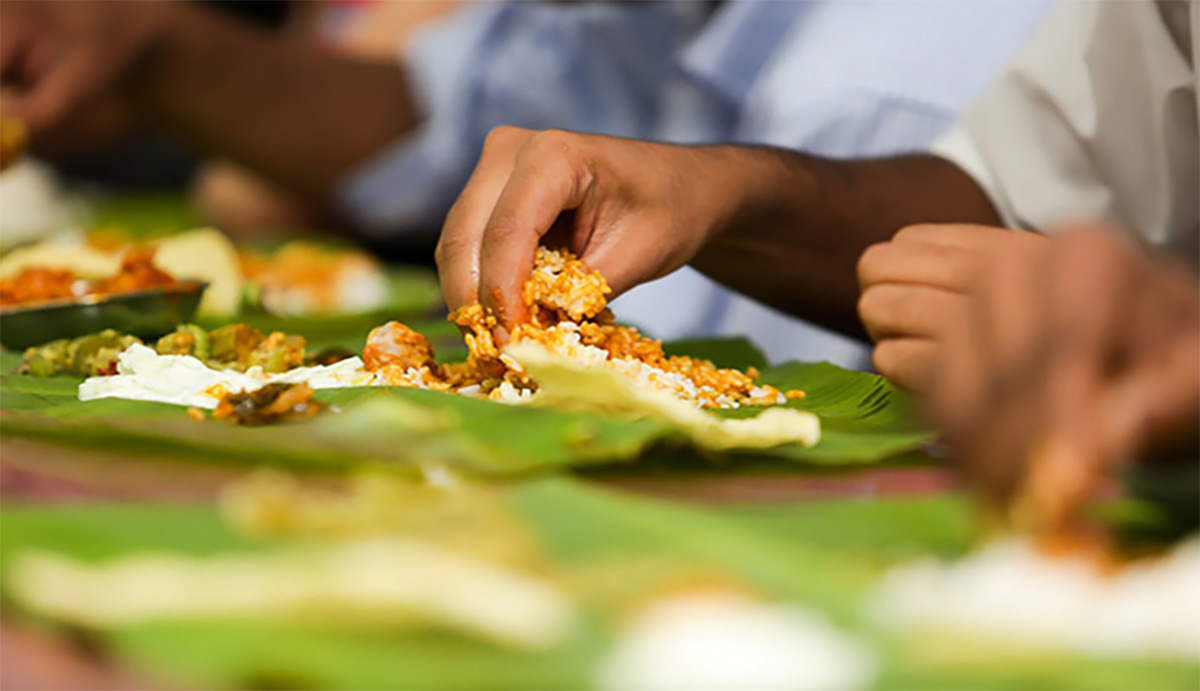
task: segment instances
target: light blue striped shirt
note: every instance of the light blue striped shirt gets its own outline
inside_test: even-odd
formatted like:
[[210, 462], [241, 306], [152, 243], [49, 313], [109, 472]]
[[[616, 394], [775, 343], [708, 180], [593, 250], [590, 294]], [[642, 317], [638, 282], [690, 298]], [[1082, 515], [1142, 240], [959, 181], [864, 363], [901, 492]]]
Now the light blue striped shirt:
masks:
[[[952, 124], [961, 110], [982, 93], [1050, 7], [1050, 0], [735, 0], [716, 6], [693, 2], [597, 3], [578, 4], [515, 2], [473, 4], [415, 36], [402, 56], [426, 122], [347, 178], [340, 193], [344, 210], [367, 234], [388, 234], [415, 228], [436, 228], [474, 166], [488, 130], [500, 124], [559, 128], [679, 142], [741, 142], [779, 145], [827, 156], [875, 156], [922, 149]], [[689, 268], [631, 291], [613, 304], [618, 316], [664, 338], [703, 335], [748, 335], [773, 359], [827, 359], [850, 367], [866, 364], [865, 346], [802, 323], [724, 289]]]

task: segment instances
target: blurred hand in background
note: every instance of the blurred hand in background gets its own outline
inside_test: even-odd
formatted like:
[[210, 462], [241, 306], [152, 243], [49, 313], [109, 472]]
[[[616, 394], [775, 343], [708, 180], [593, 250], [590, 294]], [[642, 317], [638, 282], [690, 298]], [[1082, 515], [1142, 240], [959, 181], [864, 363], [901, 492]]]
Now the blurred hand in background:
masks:
[[142, 4], [103, 0], [84, 3], [40, 2], [29, 0], [12, 0], [4, 3], [0, 25], [0, 75], [4, 83], [3, 104], [5, 112], [24, 121], [35, 135], [51, 130], [89, 107], [101, 107], [145, 61], [163, 35], [166, 14], [161, 3]]
[[1107, 470], [1128, 459], [1184, 453], [1195, 459], [1200, 431], [1200, 294], [1195, 273], [1168, 257], [1151, 254], [1110, 229], [1091, 224], [1066, 230], [1049, 242], [1041, 242], [1016, 251], [987, 251], [986, 261], [975, 262], [964, 304], [945, 309], [941, 353], [929, 379], [928, 402], [940, 427], [994, 508], [1012, 508], [1011, 518], [1024, 528], [1046, 532], [1071, 531]]
[[191, 2], [13, 2], [4, 2], [0, 60], [4, 111], [28, 124], [35, 147], [90, 121], [121, 120], [125, 109], [211, 154], [227, 158], [320, 206], [327, 203], [332, 187], [347, 171], [412, 127], [417, 120], [410, 103], [406, 79], [399, 65], [351, 59], [318, 49], [312, 42], [291, 40]]
[[[340, 54], [390, 64], [399, 59], [410, 36], [420, 28], [457, 10], [462, 3], [458, 0], [416, 0], [349, 3], [326, 0], [308, 0], [293, 5], [286, 31], [295, 40], [313, 43]], [[230, 160], [208, 160], [198, 171], [192, 187], [192, 195], [198, 211], [204, 220], [234, 237], [245, 237], [266, 231], [301, 230], [332, 227], [336, 222], [323, 205], [296, 194]]]

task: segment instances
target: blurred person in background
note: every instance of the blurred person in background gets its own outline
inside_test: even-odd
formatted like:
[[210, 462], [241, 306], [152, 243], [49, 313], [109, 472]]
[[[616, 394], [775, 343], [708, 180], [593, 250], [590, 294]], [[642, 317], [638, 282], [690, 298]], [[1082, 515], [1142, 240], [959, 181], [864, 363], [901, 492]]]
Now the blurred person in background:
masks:
[[[1058, 5], [1017, 58], [955, 126], [926, 152], [874, 159], [831, 159], [793, 151], [728, 145], [685, 147], [572, 133], [504, 128], [495, 131], [446, 225], [437, 253], [444, 293], [450, 307], [482, 301], [503, 317], [499, 338], [524, 317], [519, 293], [543, 234], [565, 242], [608, 279], [617, 294], [690, 263], [711, 277], [776, 307], [850, 334], [869, 334], [875, 341], [874, 362], [883, 374], [926, 397], [947, 435], [982, 483], [1000, 497], [1033, 496], [1035, 521], [1056, 527], [1074, 513], [1101, 471], [1128, 457], [1146, 457], [1166, 446], [1194, 461], [1200, 449], [1200, 342], [1196, 268], [1200, 260], [1200, 132], [1196, 65], [1200, 46], [1200, 5], [1194, 2], [1075, 2]], [[1051, 232], [1073, 218], [1101, 219], [1125, 235], [1120, 242], [1094, 231], [1053, 240], [1024, 230]]]
[[[394, 63], [405, 51], [413, 33], [456, 11], [462, 3], [458, 0], [407, 0], [400, 2], [349, 2], [345, 0], [309, 0], [290, 3], [284, 32], [297, 40], [310, 41], [319, 48], [357, 58], [388, 64]], [[193, 195], [200, 214], [206, 221], [238, 238], [263, 232], [321, 228], [337, 225], [339, 220], [319, 204], [295, 194], [229, 160], [210, 160], [200, 168], [192, 185]]]
[[[24, 88], [6, 107], [29, 119], [36, 135], [53, 140], [56, 125], [95, 111], [103, 101], [121, 100], [221, 159], [199, 178], [200, 207], [222, 228], [344, 224], [377, 247], [401, 248], [410, 257], [431, 251], [435, 230], [465, 182], [491, 128], [503, 124], [572, 130], [684, 143], [725, 141], [782, 145], [831, 156], [887, 155], [923, 146], [948, 127], [1003, 66], [1043, 15], [1049, 2], [796, 2], [783, 0], [715, 3], [428, 3], [422, 2], [302, 3], [292, 31], [279, 37], [194, 7], [171, 3], [4, 3], [4, 79]], [[702, 335], [749, 335], [773, 359], [828, 359], [851, 367], [865, 364], [867, 350], [860, 342], [819, 329], [723, 288], [689, 267], [632, 293], [613, 305], [618, 315], [665, 339]]]

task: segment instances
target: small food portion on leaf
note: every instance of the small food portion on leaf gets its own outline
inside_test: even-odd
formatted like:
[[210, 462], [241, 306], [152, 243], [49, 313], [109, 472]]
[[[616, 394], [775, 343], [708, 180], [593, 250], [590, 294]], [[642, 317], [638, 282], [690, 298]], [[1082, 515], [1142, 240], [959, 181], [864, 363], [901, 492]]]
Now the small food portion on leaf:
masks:
[[[292, 366], [303, 362], [303, 346], [280, 334], [280, 338], [267, 337], [251, 350], [242, 352], [245, 360], [228, 362], [224, 369], [215, 369], [193, 355], [163, 354], [136, 342], [118, 356], [115, 375], [91, 377], [80, 384], [78, 398], [83, 401], [107, 398], [153, 401], [214, 410], [226, 394], [255, 391], [268, 384], [305, 384], [314, 389], [369, 385], [373, 377], [362, 369], [362, 361], [355, 357], [330, 365]], [[213, 349], [210, 355], [237, 353]], [[247, 365], [242, 372], [233, 366], [238, 362]], [[214, 348], [217, 339], [211, 339], [210, 348]]]
[[[312, 365], [333, 365], [348, 359], [361, 363], [351, 352], [329, 348], [310, 355], [304, 337], [275, 332], [267, 336], [246, 324], [232, 324], [210, 331], [192, 324], [182, 324], [175, 331], [161, 337], [154, 345], [154, 352], [162, 356], [187, 356], [215, 370], [232, 370], [243, 373], [257, 368], [268, 374], [277, 374]], [[92, 377], [118, 374], [118, 356], [132, 345], [144, 345], [139, 338], [110, 330], [73, 339], [63, 339], [27, 349], [17, 373], [43, 377], [69, 375]]]
[[270, 253], [244, 248], [239, 255], [241, 270], [246, 279], [253, 287], [257, 302], [265, 311], [282, 316], [299, 316], [371, 312], [386, 306], [389, 296], [388, 279], [379, 261], [369, 254], [358, 250], [327, 247], [311, 241], [295, 240]]
[[225, 420], [239, 425], [254, 426], [307, 419], [313, 417], [326, 407], [323, 403], [313, 400], [313, 389], [305, 383], [277, 383], [268, 384], [248, 392], [226, 392], [221, 398], [213, 414], [214, 419]]
[[118, 357], [130, 346], [142, 342], [135, 337], [118, 333], [112, 329], [73, 339], [63, 339], [27, 349], [22, 364], [17, 370], [18, 374], [47, 377], [65, 374], [86, 377], [116, 374]]
[[49, 271], [54, 270], [71, 273], [82, 279], [97, 280], [115, 275], [121, 268], [121, 252], [102, 250], [81, 242], [76, 238], [56, 238], [31, 245], [22, 246], [4, 254], [0, 261], [0, 279], [12, 279], [26, 270], [37, 269]]
[[82, 278], [70, 270], [64, 269], [28, 266], [10, 277], [0, 279], [0, 308], [31, 306], [86, 297], [100, 297], [168, 287], [177, 284], [177, 278], [155, 266], [154, 261], [155, 249], [142, 247], [133, 249], [125, 254], [116, 273], [107, 277], [91, 280]]
[[[12, 251], [0, 259], [0, 275], [6, 282], [21, 283], [51, 273], [72, 275], [77, 281], [74, 292], [63, 297], [77, 297], [87, 293], [88, 282], [110, 281], [114, 284], [136, 284], [142, 289], [155, 286], [147, 283], [156, 271], [179, 280], [205, 281], [208, 285], [199, 307], [199, 314], [225, 317], [236, 313], [240, 303], [243, 283], [233, 244], [222, 234], [214, 229], [198, 229], [139, 244], [129, 240], [113, 246], [97, 246], [80, 237], [58, 237]], [[106, 292], [119, 292], [111, 284]], [[18, 302], [11, 298], [5, 302]]]

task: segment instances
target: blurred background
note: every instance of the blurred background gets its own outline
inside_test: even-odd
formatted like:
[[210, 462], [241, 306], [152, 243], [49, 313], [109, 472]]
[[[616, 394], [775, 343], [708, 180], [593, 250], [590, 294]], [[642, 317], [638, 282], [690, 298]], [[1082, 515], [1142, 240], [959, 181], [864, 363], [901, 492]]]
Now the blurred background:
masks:
[[[923, 148], [944, 131], [1000, 70], [1053, 4], [1048, 0], [983, 0], [971, 3], [791, 0], [704, 2], [465, 2], [451, 0], [270, 2], [259, 0], [180, 3], [192, 12], [172, 39], [202, 56], [207, 45], [222, 57], [182, 75], [162, 67], [136, 97], [80, 109], [33, 138], [33, 151], [78, 189], [124, 194], [169, 193], [184, 198], [197, 223], [211, 224], [235, 239], [313, 229], [355, 240], [387, 260], [430, 266], [440, 224], [478, 159], [488, 132], [499, 125], [562, 129], [683, 143], [739, 142], [783, 146], [825, 156], [881, 156]], [[687, 267], [616, 300], [616, 316], [662, 339], [748, 335], [771, 360], [826, 360], [849, 368], [869, 368], [866, 344], [811, 326], [723, 288]], [[46, 182], [28, 181], [38, 194], [8, 194], [10, 208], [0, 220], [0, 236], [12, 240], [45, 232], [30, 199], [46, 193]], [[118, 49], [105, 76], [138, 63]], [[0, 188], [19, 188], [11, 172]], [[254, 79], [262, 88], [247, 93], [243, 83]]]

